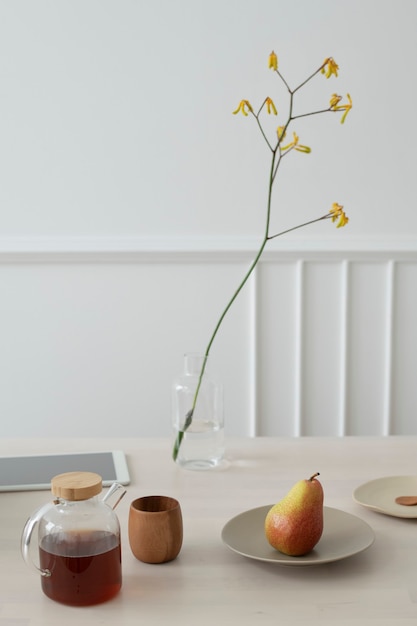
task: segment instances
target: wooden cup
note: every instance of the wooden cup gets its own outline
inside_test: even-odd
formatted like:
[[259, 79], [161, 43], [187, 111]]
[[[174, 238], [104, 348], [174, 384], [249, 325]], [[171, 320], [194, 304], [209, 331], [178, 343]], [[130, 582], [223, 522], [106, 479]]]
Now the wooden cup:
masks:
[[128, 533], [131, 550], [136, 558], [146, 563], [162, 563], [170, 561], [176, 558], [180, 551], [183, 539], [183, 530], [182, 515], [180, 505], [176, 499], [166, 496], [146, 496], [134, 500], [130, 506], [128, 524]]

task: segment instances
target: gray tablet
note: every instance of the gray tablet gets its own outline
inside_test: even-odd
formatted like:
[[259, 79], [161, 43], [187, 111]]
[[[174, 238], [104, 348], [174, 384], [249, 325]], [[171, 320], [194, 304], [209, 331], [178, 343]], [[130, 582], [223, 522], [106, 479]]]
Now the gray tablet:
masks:
[[88, 471], [95, 472], [101, 476], [105, 487], [116, 481], [126, 486], [130, 481], [125, 454], [121, 451], [109, 451], [105, 452], [89, 452], [53, 454], [30, 456], [0, 457], [0, 491], [21, 491], [50, 489], [51, 478], [59, 474], [72, 471]]

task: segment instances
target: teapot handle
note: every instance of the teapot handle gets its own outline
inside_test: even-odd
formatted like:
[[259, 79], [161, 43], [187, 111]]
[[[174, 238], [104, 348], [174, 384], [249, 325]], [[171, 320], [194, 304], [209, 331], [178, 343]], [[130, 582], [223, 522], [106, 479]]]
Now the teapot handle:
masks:
[[27, 521], [22, 532], [21, 543], [21, 549], [22, 555], [27, 565], [34, 568], [42, 576], [47, 577], [51, 576], [51, 572], [47, 569], [42, 569], [35, 564], [30, 553], [30, 545], [33, 532], [36, 527], [43, 516], [51, 507], [51, 503], [48, 503], [36, 511]]

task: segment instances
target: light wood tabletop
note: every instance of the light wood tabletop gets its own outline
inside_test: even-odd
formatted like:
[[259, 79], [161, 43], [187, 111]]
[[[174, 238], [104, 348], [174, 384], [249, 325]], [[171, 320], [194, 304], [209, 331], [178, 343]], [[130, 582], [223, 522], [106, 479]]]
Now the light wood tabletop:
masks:
[[[123, 450], [126, 454], [131, 480], [127, 493], [116, 509], [122, 529], [122, 589], [114, 599], [104, 604], [82, 608], [70, 607], [53, 602], [42, 593], [39, 576], [24, 563], [20, 550], [21, 533], [28, 515], [51, 499], [49, 491], [0, 492], [0, 550], [1, 554], [0, 593], [0, 626], [71, 626], [75, 624], [133, 626], [139, 624], [212, 625], [217, 623], [243, 626], [282, 624], [336, 625], [375, 624], [379, 626], [417, 625], [417, 506], [414, 518], [407, 519], [377, 512], [356, 501], [352, 495], [358, 487], [379, 478], [417, 475], [417, 437], [357, 437], [335, 438], [265, 438], [227, 439], [226, 463], [215, 470], [197, 472], [181, 469], [170, 459], [171, 442], [164, 439], [3, 439], [0, 443], [0, 456], [80, 451]], [[325, 507], [353, 516], [374, 534], [374, 542], [352, 556], [344, 556], [344, 550], [355, 537], [340, 535], [340, 555], [315, 565], [290, 566], [258, 559], [256, 555], [243, 556], [223, 543], [222, 531], [226, 524], [240, 514], [279, 501], [298, 480], [309, 477], [319, 471], [325, 495]], [[181, 504], [184, 526], [184, 541], [180, 554], [173, 562], [157, 565], [145, 564], [135, 559], [130, 550], [127, 533], [129, 505], [132, 500], [142, 495], [166, 495], [176, 497]], [[333, 530], [325, 525], [322, 541], [326, 541]]]

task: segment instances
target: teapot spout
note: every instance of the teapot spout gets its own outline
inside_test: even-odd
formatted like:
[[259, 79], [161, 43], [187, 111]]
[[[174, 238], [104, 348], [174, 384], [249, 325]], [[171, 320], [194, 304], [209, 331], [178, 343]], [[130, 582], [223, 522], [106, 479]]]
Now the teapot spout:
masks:
[[[127, 491], [124, 486], [116, 482], [112, 484], [103, 498], [102, 501], [110, 506], [114, 510], [117, 506], [126, 493]], [[112, 505], [112, 499], [115, 498], [115, 501]]]

